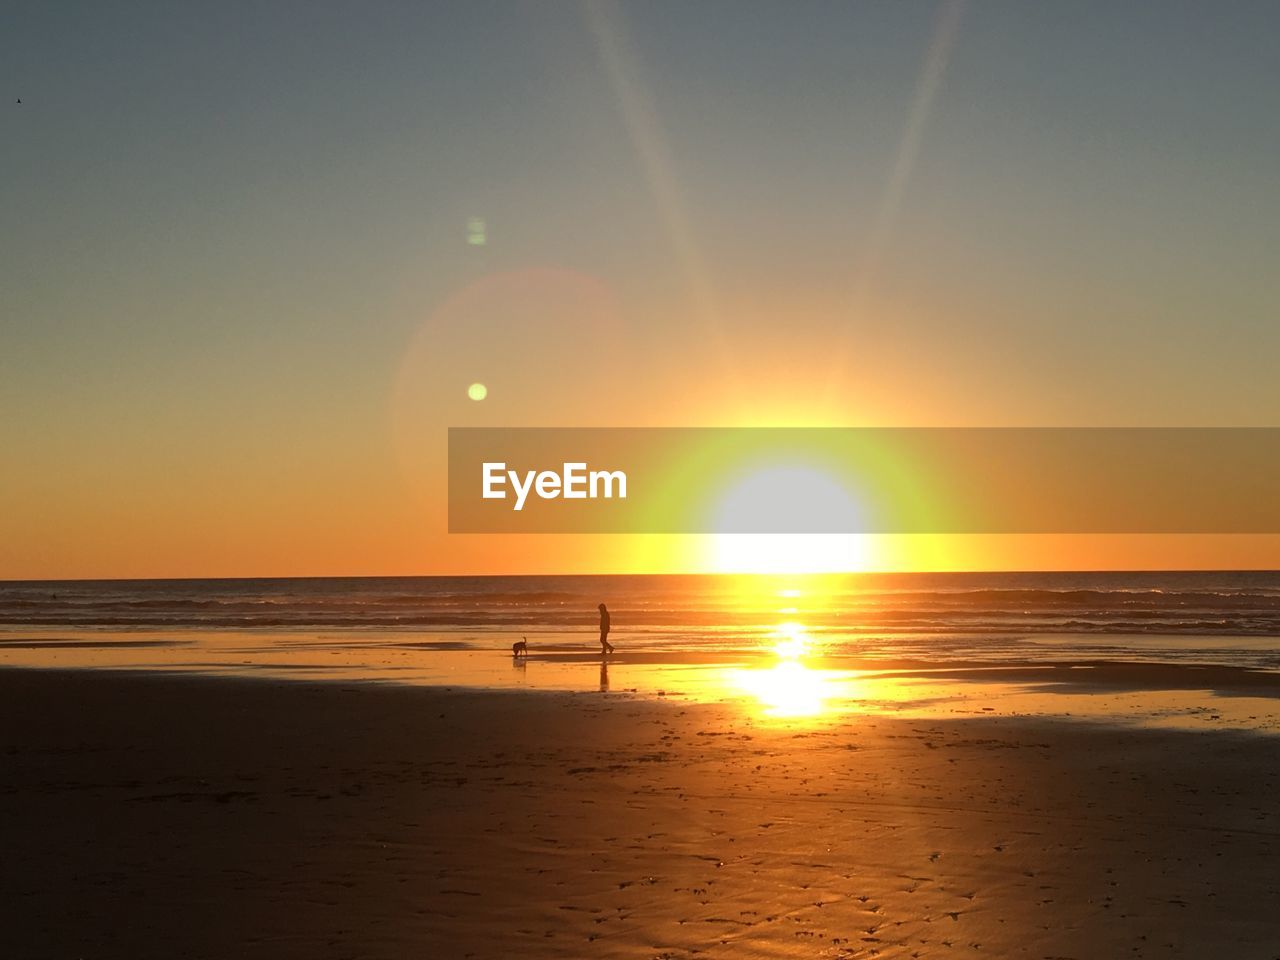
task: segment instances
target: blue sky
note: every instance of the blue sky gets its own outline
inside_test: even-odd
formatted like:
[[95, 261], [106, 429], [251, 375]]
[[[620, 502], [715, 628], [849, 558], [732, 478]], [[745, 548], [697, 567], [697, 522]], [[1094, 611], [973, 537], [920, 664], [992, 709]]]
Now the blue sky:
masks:
[[[0, 188], [0, 398], [12, 493], [33, 490], [74, 463], [111, 486], [145, 487], [176, 467], [223, 476], [231, 463], [268, 465], [235, 479], [246, 494], [336, 455], [370, 465], [363, 483], [391, 498], [381, 475], [395, 472], [401, 380], [430, 383], [412, 413], [419, 433], [467, 423], [792, 422], [1274, 424], [1280, 411], [1271, 368], [1280, 346], [1275, 250], [1280, 249], [1280, 7], [1269, 3], [650, 3], [541, 3], [7, 4], [0, 18], [4, 174]], [[532, 269], [558, 272], [544, 303], [503, 279]], [[81, 485], [48, 495], [87, 518], [102, 507]], [[344, 473], [316, 482], [317, 500], [354, 481]], [[485, 247], [464, 242], [470, 217], [486, 220]], [[460, 313], [447, 306], [478, 285], [490, 291]], [[588, 288], [608, 309], [563, 307]], [[491, 385], [483, 406], [465, 399], [471, 380]]]

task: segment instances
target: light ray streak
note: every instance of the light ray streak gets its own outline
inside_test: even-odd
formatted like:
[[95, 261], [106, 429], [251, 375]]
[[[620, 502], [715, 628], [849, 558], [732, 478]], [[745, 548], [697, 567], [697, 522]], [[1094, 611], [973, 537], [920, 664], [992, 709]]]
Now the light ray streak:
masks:
[[719, 307], [706, 265], [689, 220], [666, 136], [656, 108], [641, 79], [642, 71], [628, 41], [621, 10], [614, 0], [583, 0], [581, 6], [625, 128], [638, 157], [641, 170], [692, 296], [697, 317], [709, 334], [725, 373], [741, 393], [720, 319]]
[[[851, 303], [854, 321], [860, 320], [865, 312], [872, 287], [894, 228], [923, 143], [924, 134], [945, 75], [959, 28], [965, 0], [944, 0], [936, 15], [930, 43], [921, 68], [894, 161], [871, 228], [863, 257], [854, 275]], [[849, 344], [846, 340], [835, 350], [827, 390], [828, 397], [839, 386], [848, 364]]]

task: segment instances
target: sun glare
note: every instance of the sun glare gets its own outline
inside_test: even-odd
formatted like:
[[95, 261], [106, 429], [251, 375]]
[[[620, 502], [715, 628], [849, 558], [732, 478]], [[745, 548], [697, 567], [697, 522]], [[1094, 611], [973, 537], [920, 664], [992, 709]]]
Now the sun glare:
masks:
[[857, 529], [862, 512], [850, 491], [826, 471], [802, 464], [783, 464], [753, 470], [739, 479], [719, 498], [715, 511], [715, 527], [724, 533], [765, 531], [774, 532], [837, 530]]
[[721, 573], [778, 574], [862, 572], [872, 568], [872, 558], [867, 535], [857, 534], [716, 534], [714, 538], [713, 569]]
[[715, 524], [713, 569], [723, 573], [788, 574], [857, 572], [869, 569], [869, 540], [866, 534], [798, 532], [733, 532], [756, 530], [855, 529], [860, 511], [854, 495], [829, 474], [808, 465], [779, 465], [752, 471], [727, 490], [716, 505]]
[[[773, 651], [779, 661], [767, 669], [741, 669], [732, 671], [731, 679], [734, 686], [758, 700], [766, 716], [783, 718], [815, 716], [823, 712], [825, 702], [830, 695], [827, 681], [822, 671], [811, 669], [802, 662], [803, 658], [813, 652], [813, 640], [802, 623], [785, 622], [778, 625], [774, 634]], [[781, 591], [786, 594], [799, 591]]]
[[802, 625], [795, 623], [784, 623], [778, 627], [778, 638], [773, 648], [780, 658], [795, 660], [809, 652], [810, 640]]
[[763, 670], [743, 670], [736, 672], [735, 681], [739, 688], [755, 697], [763, 707], [765, 715], [781, 718], [815, 716], [822, 712], [826, 695], [826, 683], [821, 674], [808, 668], [796, 660], [784, 660], [771, 668]]

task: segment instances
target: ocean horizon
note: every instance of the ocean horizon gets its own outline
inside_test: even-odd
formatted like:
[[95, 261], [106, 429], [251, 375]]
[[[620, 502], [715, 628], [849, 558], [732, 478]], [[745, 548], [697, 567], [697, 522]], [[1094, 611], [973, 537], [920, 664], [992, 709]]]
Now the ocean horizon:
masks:
[[31, 643], [56, 643], [50, 632], [65, 632], [84, 646], [109, 632], [116, 644], [143, 633], [159, 644], [166, 634], [185, 638], [253, 632], [267, 644], [294, 648], [312, 641], [362, 648], [380, 643], [434, 650], [502, 650], [525, 635], [538, 649], [563, 651], [595, 646], [596, 604], [606, 602], [613, 614], [614, 638], [624, 653], [732, 655], [776, 647], [779, 636], [802, 636], [806, 652], [814, 656], [1027, 662], [1068, 658], [1133, 659], [1280, 669], [1280, 571], [1147, 572], [893, 573], [793, 576], [708, 574], [468, 576], [72, 581], [12, 581], [0, 583], [0, 646], [9, 656], [24, 648], [24, 636], [39, 634]]

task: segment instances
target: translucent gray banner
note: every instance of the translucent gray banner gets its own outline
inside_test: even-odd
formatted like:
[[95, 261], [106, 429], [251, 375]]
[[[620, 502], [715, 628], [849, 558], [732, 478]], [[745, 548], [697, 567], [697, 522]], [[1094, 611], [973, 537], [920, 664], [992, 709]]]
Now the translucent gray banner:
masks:
[[454, 428], [449, 430], [449, 530], [465, 533], [1280, 533], [1280, 428]]

